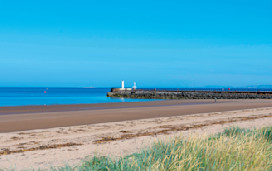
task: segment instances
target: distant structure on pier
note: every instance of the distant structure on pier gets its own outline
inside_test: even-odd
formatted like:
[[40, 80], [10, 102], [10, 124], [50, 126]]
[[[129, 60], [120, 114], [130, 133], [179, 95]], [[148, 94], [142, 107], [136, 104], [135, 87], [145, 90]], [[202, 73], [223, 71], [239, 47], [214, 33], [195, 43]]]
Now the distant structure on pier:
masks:
[[134, 82], [133, 89], [134, 90], [136, 90], [137, 86], [136, 88], [136, 82]]
[[122, 80], [121, 85], [120, 91], [121, 89], [122, 91], [125, 90], [132, 90], [132, 88], [125, 88], [125, 85], [124, 80]]
[[136, 82], [134, 82], [134, 84], [132, 88], [125, 88], [125, 83], [123, 79], [121, 83], [121, 88], [113, 88], [112, 87], [111, 92], [126, 91], [131, 91], [133, 90], [131, 89], [136, 90]]
[[119, 90], [125, 90], [124, 80], [122, 80], [121, 85], [121, 89]]

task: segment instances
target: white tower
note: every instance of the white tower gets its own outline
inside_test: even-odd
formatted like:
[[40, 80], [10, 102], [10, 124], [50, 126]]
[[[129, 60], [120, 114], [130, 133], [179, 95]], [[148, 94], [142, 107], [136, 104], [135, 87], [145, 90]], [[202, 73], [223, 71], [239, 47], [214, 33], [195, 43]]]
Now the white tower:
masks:
[[121, 86], [122, 84], [121, 89], [124, 90], [125, 89], [124, 82], [124, 81], [123, 79]]
[[134, 82], [133, 88], [135, 91], [137, 87], [136, 86], [136, 82]]

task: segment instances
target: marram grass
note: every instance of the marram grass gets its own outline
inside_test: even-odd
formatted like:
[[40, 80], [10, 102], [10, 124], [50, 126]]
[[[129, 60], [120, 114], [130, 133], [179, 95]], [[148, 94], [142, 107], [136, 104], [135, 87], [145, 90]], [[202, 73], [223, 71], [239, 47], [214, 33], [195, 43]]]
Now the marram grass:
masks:
[[108, 157], [93, 157], [90, 161], [86, 161], [80, 166], [72, 168], [68, 166], [57, 170], [98, 170], [105, 171], [110, 170], [114, 171], [147, 170], [193, 170], [266, 170], [272, 170], [272, 127], [251, 131], [238, 128], [233, 128], [225, 130], [224, 132], [212, 137], [204, 138], [194, 138], [194, 137], [184, 140], [181, 138], [177, 138], [169, 143], [159, 142], [153, 145], [153, 147], [147, 150], [127, 156], [117, 160], [114, 160]]

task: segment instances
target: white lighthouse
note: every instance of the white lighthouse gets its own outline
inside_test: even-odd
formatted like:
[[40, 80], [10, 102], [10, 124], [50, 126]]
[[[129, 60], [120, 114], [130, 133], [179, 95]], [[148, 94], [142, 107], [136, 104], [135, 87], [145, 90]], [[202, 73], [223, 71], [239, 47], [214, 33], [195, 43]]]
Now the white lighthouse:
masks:
[[124, 80], [122, 80], [121, 85], [121, 90], [125, 90]]
[[135, 91], [137, 87], [136, 86], [136, 82], [134, 82], [133, 88]]
[[129, 91], [133, 89], [131, 88], [125, 88], [125, 84], [123, 79], [121, 83], [121, 87], [122, 88], [118, 89], [122, 91], [123, 90], [128, 90]]

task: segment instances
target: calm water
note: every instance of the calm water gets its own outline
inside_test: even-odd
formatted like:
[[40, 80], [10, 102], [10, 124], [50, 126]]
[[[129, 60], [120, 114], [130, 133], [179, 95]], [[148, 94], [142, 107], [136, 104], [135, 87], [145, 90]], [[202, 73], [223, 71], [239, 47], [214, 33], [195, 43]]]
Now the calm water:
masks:
[[124, 102], [129, 102], [150, 101], [155, 101], [151, 99], [134, 99], [114, 98], [106, 97], [106, 93], [111, 90], [108, 88], [47, 88], [0, 88], [0, 106], [14, 106], [37, 105], [43, 105], [66, 104], [72, 104], [101, 103]]
[[[14, 106], [37, 105], [43, 105], [66, 104], [72, 104], [101, 103], [124, 102], [129, 102], [150, 101], [156, 101], [153, 99], [140, 99], [118, 98], [114, 98], [106, 97], [106, 93], [110, 91], [110, 88], [47, 88], [0, 88], [0, 106]], [[189, 91], [193, 90], [202, 91], [254, 91], [252, 92], [261, 91], [272, 91], [272, 89], [254, 89], [246, 88], [232, 89], [228, 90], [226, 87], [225, 89], [219, 88], [212, 89], [202, 88], [204, 89], [198, 88], [159, 88], [158, 90], [170, 90], [174, 91], [181, 90], [179, 91], [185, 90]], [[155, 90], [153, 89], [145, 89], [148, 90]]]

